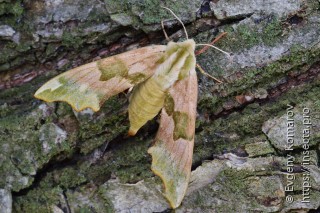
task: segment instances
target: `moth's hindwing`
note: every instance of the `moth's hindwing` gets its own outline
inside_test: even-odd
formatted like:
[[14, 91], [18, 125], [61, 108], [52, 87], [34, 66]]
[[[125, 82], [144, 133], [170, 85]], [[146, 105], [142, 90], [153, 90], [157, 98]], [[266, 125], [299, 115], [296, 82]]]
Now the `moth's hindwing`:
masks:
[[192, 159], [194, 142], [194, 139], [198, 85], [194, 67], [189, 73], [188, 77], [178, 81], [176, 83], [169, 91], [165, 100], [165, 105], [162, 110], [159, 129], [155, 140], [155, 144], [148, 151], [152, 156], [152, 171], [156, 174], [163, 180], [165, 187], [165, 197], [168, 199], [173, 209], [179, 206], [186, 192], [191, 172]]
[[86, 108], [90, 108], [95, 111], [98, 111], [103, 103], [110, 97], [119, 93], [145, 80], [154, 74], [156, 68], [161, 58], [166, 46], [160, 45], [156, 45], [133, 50], [117, 55], [96, 61], [73, 69], [59, 75], [49, 81], [36, 91], [35, 97], [47, 102], [60, 101], [64, 101], [70, 104], [76, 111], [80, 111]]

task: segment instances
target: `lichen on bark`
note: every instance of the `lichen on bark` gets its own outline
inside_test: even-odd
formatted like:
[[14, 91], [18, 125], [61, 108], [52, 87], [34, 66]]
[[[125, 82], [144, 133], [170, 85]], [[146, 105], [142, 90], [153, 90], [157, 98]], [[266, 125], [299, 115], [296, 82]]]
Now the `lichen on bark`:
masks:
[[[223, 30], [229, 34], [215, 45], [232, 53], [232, 59], [212, 49], [197, 57], [197, 62], [209, 73], [225, 81], [219, 85], [199, 73], [199, 99], [193, 163], [193, 180], [183, 204], [177, 211], [228, 212], [234, 211], [243, 212], [254, 210], [267, 211], [286, 211], [298, 209], [319, 209], [319, 144], [319, 134], [314, 134], [310, 148], [312, 179], [311, 205], [299, 205], [302, 190], [297, 186], [293, 194], [297, 202], [285, 204], [283, 189], [286, 183], [284, 174], [286, 153], [274, 141], [273, 137], [263, 131], [263, 125], [272, 122], [280, 123], [290, 103], [298, 112], [307, 104], [314, 113], [314, 133], [319, 130], [317, 113], [320, 109], [319, 77], [320, 65], [319, 27], [320, 20], [319, 5], [311, 0], [302, 2], [287, 0], [257, 5], [254, 1], [188, 1], [180, 2], [148, 0], [142, 1], [113, 1], [109, 0], [77, 1], [0, 1], [0, 60], [0, 174], [0, 189], [3, 195], [0, 199], [0, 204], [12, 197], [13, 212], [49, 212], [69, 209], [73, 212], [81, 211], [112, 212], [143, 202], [145, 212], [164, 211], [169, 208], [164, 198], [160, 196], [161, 183], [150, 171], [151, 160], [147, 150], [151, 145], [157, 129], [157, 120], [151, 121], [133, 138], [128, 138], [127, 95], [121, 94], [108, 100], [99, 112], [85, 111], [77, 114], [65, 103], [44, 103], [33, 98], [34, 91], [46, 81], [59, 73], [91, 61], [145, 45], [165, 43], [160, 24], [163, 18], [168, 35], [173, 34], [172, 38], [184, 39], [180, 24], [166, 11], [160, 9], [159, 4], [174, 10], [186, 25], [189, 35], [198, 43], [208, 43]], [[132, 202], [124, 199], [127, 192], [139, 194]], [[295, 149], [290, 154], [301, 160], [301, 149]], [[118, 194], [124, 202], [117, 202], [112, 195]], [[143, 197], [151, 194], [155, 197], [152, 201]], [[301, 178], [296, 172], [299, 185]], [[296, 160], [296, 166], [302, 163]]]

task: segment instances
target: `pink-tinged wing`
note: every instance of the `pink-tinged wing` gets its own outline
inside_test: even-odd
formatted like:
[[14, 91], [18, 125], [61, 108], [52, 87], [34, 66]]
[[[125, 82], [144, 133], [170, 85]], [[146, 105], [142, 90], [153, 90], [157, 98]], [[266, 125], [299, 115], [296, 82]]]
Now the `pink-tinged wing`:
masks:
[[47, 102], [60, 101], [64, 101], [70, 104], [76, 111], [80, 111], [86, 108], [90, 108], [95, 111], [98, 111], [103, 103], [110, 97], [119, 93], [145, 80], [154, 74], [155, 69], [165, 50], [166, 46], [160, 45], [155, 45], [133, 50], [117, 55], [86, 64], [63, 73], [50, 80], [37, 90], [35, 97]]
[[190, 71], [189, 76], [176, 82], [174, 86], [170, 89], [165, 102], [165, 107], [162, 109], [159, 129], [155, 140], [155, 144], [147, 151], [152, 155], [152, 171], [161, 178], [165, 186], [165, 196], [169, 201], [172, 208], [179, 207], [187, 189], [190, 178], [193, 152], [196, 112], [198, 87], [197, 82], [197, 77], [194, 69]]

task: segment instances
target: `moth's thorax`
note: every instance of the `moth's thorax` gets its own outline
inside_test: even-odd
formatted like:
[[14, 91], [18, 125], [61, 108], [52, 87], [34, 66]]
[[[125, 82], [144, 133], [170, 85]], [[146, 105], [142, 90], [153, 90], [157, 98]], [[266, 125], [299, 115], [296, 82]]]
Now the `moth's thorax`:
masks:
[[187, 78], [190, 74], [194, 72], [196, 60], [194, 52], [195, 44], [194, 40], [190, 39], [183, 42], [175, 43], [177, 42], [169, 42], [162, 57], [159, 61], [154, 75], [134, 89], [134, 90], [130, 99], [129, 112], [130, 128], [129, 133], [133, 135], [135, 134], [137, 130], [147, 122], [156, 116], [163, 106], [165, 99], [165, 95], [169, 88], [170, 88], [178, 81]]
[[195, 68], [196, 61], [194, 52], [195, 48], [195, 43], [193, 39], [189, 39], [183, 42], [169, 42], [167, 46], [166, 51], [164, 52], [154, 76], [152, 76], [160, 85], [163, 90], [170, 88], [177, 80], [181, 80], [188, 76], [191, 69]]

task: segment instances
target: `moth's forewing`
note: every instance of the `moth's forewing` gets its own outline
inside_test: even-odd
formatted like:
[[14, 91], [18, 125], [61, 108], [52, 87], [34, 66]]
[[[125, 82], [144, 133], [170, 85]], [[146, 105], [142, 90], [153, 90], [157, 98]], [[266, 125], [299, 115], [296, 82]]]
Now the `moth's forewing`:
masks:
[[76, 111], [80, 111], [86, 108], [90, 108], [95, 111], [98, 111], [103, 103], [110, 97], [119, 93], [145, 80], [154, 74], [156, 66], [164, 51], [166, 46], [160, 45], [154, 45], [156, 46], [151, 46], [129, 51], [124, 53], [103, 59], [72, 69], [57, 76], [49, 81], [37, 90], [35, 97], [47, 102], [60, 101], [64, 101], [70, 104]]
[[148, 151], [152, 156], [152, 171], [160, 177], [164, 183], [165, 187], [165, 196], [169, 201], [172, 207], [175, 208], [180, 205], [187, 189], [190, 177], [193, 151], [196, 113], [197, 97], [198, 89], [196, 72], [194, 68], [189, 72], [189, 76], [181, 80], [177, 81], [175, 85], [170, 89], [167, 98], [166, 96], [165, 106], [162, 110], [161, 115], [160, 124], [154, 145]]

